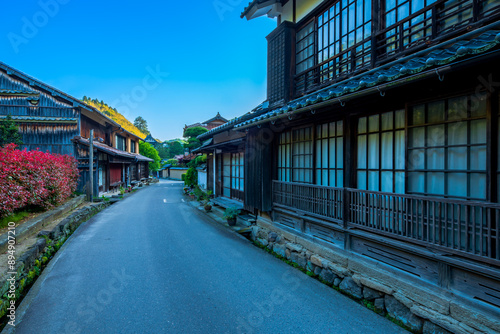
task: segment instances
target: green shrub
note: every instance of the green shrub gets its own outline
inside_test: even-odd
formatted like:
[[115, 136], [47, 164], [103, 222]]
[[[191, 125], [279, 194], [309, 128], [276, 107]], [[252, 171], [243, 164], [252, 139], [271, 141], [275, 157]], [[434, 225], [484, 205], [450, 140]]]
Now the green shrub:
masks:
[[207, 155], [201, 155], [199, 156], [198, 156], [187, 164], [188, 167], [193, 167], [195, 168], [200, 166], [204, 164], [206, 164], [207, 160]]
[[198, 179], [197, 171], [194, 167], [190, 167], [186, 173], [185, 175], [185, 179], [184, 181], [186, 186], [193, 186], [197, 185]]
[[181, 175], [181, 180], [184, 181], [185, 181], [186, 175], [185, 173]]

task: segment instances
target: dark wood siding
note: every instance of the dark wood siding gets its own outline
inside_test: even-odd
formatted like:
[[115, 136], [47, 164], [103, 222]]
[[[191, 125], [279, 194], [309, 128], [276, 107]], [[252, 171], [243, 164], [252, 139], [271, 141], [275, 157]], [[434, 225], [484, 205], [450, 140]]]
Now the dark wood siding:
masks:
[[246, 138], [245, 161], [245, 209], [251, 211], [257, 209], [261, 211], [270, 211], [272, 208], [272, 170], [271, 166], [272, 156], [272, 141], [273, 133], [267, 128], [251, 129], [248, 133]]
[[110, 134], [109, 136], [110, 131], [100, 124], [82, 115], [81, 120], [81, 130], [80, 135], [85, 138], [89, 138], [90, 136], [90, 130], [93, 129], [94, 131], [94, 138], [101, 138], [103, 139], [105, 144], [111, 146], [112, 146], [110, 140]]
[[[294, 25], [289, 22], [284, 22], [274, 31], [267, 37], [268, 43], [268, 79], [267, 77], [268, 87], [267, 92], [269, 103], [277, 105], [281, 103], [289, 101], [291, 96], [293, 77], [291, 71], [295, 69], [290, 65], [295, 61], [293, 56], [294, 44]], [[292, 61], [284, 61], [289, 59]]]
[[71, 104], [60, 99], [42, 90], [37, 90], [32, 86], [21, 80], [0, 70], [0, 89], [4, 91], [0, 96], [0, 115], [10, 115], [14, 117], [23, 117], [26, 119], [15, 121], [19, 126], [20, 131], [24, 145], [20, 148], [31, 150], [38, 149], [42, 151], [48, 151], [52, 153], [65, 154], [73, 154], [74, 150], [71, 138], [78, 135], [78, 118], [80, 114], [79, 110]]

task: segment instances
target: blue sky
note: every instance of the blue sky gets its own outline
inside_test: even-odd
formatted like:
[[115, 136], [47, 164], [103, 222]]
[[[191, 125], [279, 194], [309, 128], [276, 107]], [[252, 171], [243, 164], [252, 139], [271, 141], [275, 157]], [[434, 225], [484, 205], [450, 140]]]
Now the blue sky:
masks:
[[26, 73], [77, 98], [88, 96], [102, 100], [115, 107], [132, 122], [139, 115], [146, 119], [153, 136], [162, 140], [181, 137], [183, 125], [207, 120], [219, 112], [228, 119], [238, 116], [252, 109], [266, 98], [266, 36], [275, 28], [276, 22], [267, 18], [260, 18], [250, 21], [238, 17], [249, 0], [202, 0], [186, 2], [177, 1], [79, 0], [25, 0], [21, 1], [3, 1], [0, 17], [0, 61]]

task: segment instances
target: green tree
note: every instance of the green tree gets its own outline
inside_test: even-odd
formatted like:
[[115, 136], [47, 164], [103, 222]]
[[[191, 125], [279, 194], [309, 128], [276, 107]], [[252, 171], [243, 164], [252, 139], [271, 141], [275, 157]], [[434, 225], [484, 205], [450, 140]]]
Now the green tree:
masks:
[[179, 141], [172, 141], [168, 143], [170, 158], [172, 158], [176, 155], [179, 155], [184, 153], [184, 149], [183, 144]]
[[184, 137], [187, 138], [194, 138], [208, 131], [206, 128], [198, 126], [199, 127], [193, 127], [189, 128], [184, 131]]
[[147, 135], [151, 133], [150, 132], [148, 129], [148, 125], [146, 120], [140, 116], [138, 116], [134, 121], [134, 126], [138, 128], [140, 131]]
[[177, 159], [168, 159], [166, 162], [166, 164], [171, 164], [173, 168], [174, 167], [178, 167], [179, 165], [179, 163]]
[[140, 142], [139, 145], [139, 152], [141, 155], [145, 156], [154, 160], [153, 162], [149, 162], [149, 166], [150, 170], [155, 171], [159, 170], [160, 168], [160, 163], [161, 159], [159, 155], [157, 150], [151, 145], [148, 143], [144, 142]]
[[168, 145], [164, 144], [160, 145], [158, 145], [157, 150], [160, 157], [160, 158], [165, 159], [169, 159], [170, 157], [170, 151]]
[[187, 144], [184, 146], [189, 149], [190, 153], [193, 149], [195, 149], [201, 146], [202, 142], [198, 139], [196, 137], [208, 131], [206, 128], [202, 127], [191, 127], [193, 128], [189, 128], [184, 131], [184, 137], [187, 138]]
[[19, 129], [15, 122], [12, 119], [10, 115], [8, 115], [4, 120], [0, 121], [0, 148], [7, 144], [13, 143], [17, 145], [23, 145], [21, 133], [19, 133]]

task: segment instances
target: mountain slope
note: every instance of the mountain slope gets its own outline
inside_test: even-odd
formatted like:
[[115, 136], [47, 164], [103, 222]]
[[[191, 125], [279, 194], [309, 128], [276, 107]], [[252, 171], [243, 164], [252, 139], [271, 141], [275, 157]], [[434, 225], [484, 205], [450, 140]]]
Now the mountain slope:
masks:
[[143, 139], [146, 138], [146, 134], [143, 133], [121, 114], [114, 108], [109, 106], [101, 100], [101, 101], [84, 96], [82, 101], [91, 106], [102, 112], [102, 113], [110, 118], [122, 126], [126, 130], [134, 134]]

